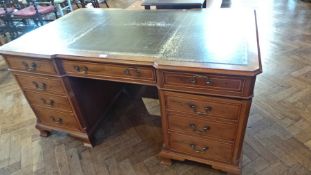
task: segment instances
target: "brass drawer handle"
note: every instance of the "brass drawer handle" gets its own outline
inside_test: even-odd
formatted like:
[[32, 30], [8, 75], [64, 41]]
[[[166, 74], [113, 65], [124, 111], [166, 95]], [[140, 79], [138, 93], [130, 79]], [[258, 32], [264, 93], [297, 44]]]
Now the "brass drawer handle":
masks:
[[189, 82], [192, 84], [197, 84], [198, 80], [196, 79], [200, 78], [204, 79], [206, 85], [211, 85], [212, 83], [208, 76], [200, 75], [194, 75], [190, 78]]
[[189, 126], [193, 131], [194, 132], [202, 133], [206, 133], [210, 128], [209, 126], [205, 126], [201, 129], [198, 128], [196, 124], [192, 123], [190, 123]]
[[53, 122], [57, 124], [63, 124], [63, 119], [59, 117], [55, 118], [56, 117], [52, 116], [50, 117]]
[[23, 61], [22, 63], [25, 68], [26, 71], [35, 71], [37, 67], [37, 64], [34, 62], [33, 62], [29, 65], [27, 62]]
[[210, 112], [212, 109], [212, 108], [213, 107], [209, 106], [204, 107], [204, 112], [201, 112], [197, 110], [197, 106], [194, 104], [189, 103], [188, 105], [192, 110], [192, 111], [198, 115], [207, 115], [209, 111]]
[[32, 81], [32, 82], [35, 86], [36, 90], [41, 91], [45, 91], [46, 90], [46, 86], [48, 86], [44, 83], [36, 82], [37, 81]]
[[48, 107], [53, 107], [55, 102], [54, 101], [54, 100], [49, 99], [51, 100], [47, 100], [43, 98], [41, 98], [42, 103], [45, 105], [50, 106]]
[[88, 70], [88, 67], [86, 66], [75, 66], [77, 65], [73, 66], [74, 70], [77, 72], [86, 74]]
[[207, 151], [209, 149], [208, 146], [202, 147], [202, 148], [198, 146], [195, 144], [191, 144], [189, 145], [192, 149], [192, 150], [196, 152], [197, 153], [203, 153]]
[[135, 76], [140, 77], [141, 75], [141, 73], [139, 69], [137, 68], [130, 67], [128, 68], [127, 68], [122, 72], [126, 75], [132, 75], [133, 71], [135, 75]]

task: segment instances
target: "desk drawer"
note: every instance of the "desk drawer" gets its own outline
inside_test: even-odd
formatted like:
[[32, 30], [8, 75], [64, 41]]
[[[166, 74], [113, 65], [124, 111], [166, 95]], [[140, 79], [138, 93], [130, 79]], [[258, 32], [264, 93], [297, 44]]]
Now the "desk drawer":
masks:
[[170, 133], [169, 135], [170, 139], [170, 149], [177, 152], [184, 153], [188, 154], [192, 156], [201, 158], [206, 159], [219, 161], [224, 162], [232, 162], [233, 144], [228, 143], [224, 142], [220, 142], [211, 140], [205, 140], [199, 137], [195, 137], [181, 134], [174, 133]]
[[229, 99], [205, 96], [185, 94], [181, 93], [165, 92], [165, 101], [167, 110], [169, 111], [186, 114], [189, 114], [189, 116], [210, 117], [230, 120], [234, 120], [234, 121], [238, 120], [242, 107], [242, 103], [238, 100]]
[[76, 121], [74, 114], [70, 112], [62, 112], [51, 109], [44, 108], [38, 107], [34, 107], [33, 109], [37, 115], [39, 122], [40, 123], [51, 126], [55, 127], [60, 128], [71, 130], [80, 130], [80, 128], [77, 122]]
[[39, 59], [20, 57], [15, 57], [11, 56], [13, 57], [7, 57], [6, 59], [8, 63], [10, 68], [12, 69], [30, 72], [37, 73], [56, 74], [52, 61], [45, 59]]
[[120, 79], [127, 80], [131, 81], [131, 80], [135, 81], [144, 82], [155, 83], [156, 78], [154, 69], [152, 67], [138, 66], [124, 65], [114, 64], [98, 63], [94, 63], [77, 61], [73, 61], [63, 60], [63, 64], [65, 72], [70, 75], [74, 75], [91, 77], [101, 77], [109, 79]]
[[60, 78], [51, 77], [45, 76], [31, 76], [19, 75], [15, 74], [15, 76], [21, 87], [25, 90], [30, 90], [38, 92], [46, 92], [55, 94], [64, 95], [65, 93], [65, 91], [62, 83]]
[[44, 107], [59, 110], [72, 111], [72, 109], [67, 97], [63, 96], [59, 96], [53, 95], [46, 93], [39, 93], [27, 91], [24, 91], [25, 95], [30, 103], [30, 104], [42, 107]]
[[229, 124], [225, 123], [217, 122], [195, 118], [191, 118], [186, 116], [178, 115], [169, 113], [168, 116], [169, 125], [169, 130], [174, 131], [181, 132], [189, 134], [200, 137], [211, 137], [219, 139], [223, 139], [232, 141], [235, 140], [236, 136], [237, 124]]
[[197, 74], [180, 72], [160, 71], [160, 73], [162, 76], [161, 86], [168, 89], [192, 91], [196, 93], [202, 93], [214, 95], [239, 96], [245, 96], [247, 97], [252, 95], [252, 82], [251, 78], [234, 76], [226, 76], [210, 74]]

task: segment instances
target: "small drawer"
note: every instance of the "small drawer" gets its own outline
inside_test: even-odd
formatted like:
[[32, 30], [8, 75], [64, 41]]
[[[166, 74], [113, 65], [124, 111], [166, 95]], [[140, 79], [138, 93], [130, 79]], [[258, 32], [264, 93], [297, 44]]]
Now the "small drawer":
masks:
[[208, 117], [220, 118], [230, 120], [234, 120], [234, 121], [238, 120], [242, 107], [242, 103], [238, 100], [229, 99], [205, 96], [185, 94], [181, 93], [165, 92], [165, 101], [167, 110], [179, 113], [185, 113], [189, 114], [193, 116]]
[[38, 107], [34, 107], [33, 109], [37, 115], [39, 123], [59, 128], [67, 129], [72, 130], [80, 130], [80, 129], [73, 113], [69, 112], [62, 112], [51, 109]]
[[52, 61], [45, 59], [39, 59], [20, 57], [15, 57], [11, 56], [13, 57], [7, 57], [6, 59], [9, 65], [10, 69], [20, 70], [23, 71], [37, 73], [56, 74], [56, 72], [52, 63]]
[[162, 80], [160, 86], [168, 89], [181, 90], [192, 91], [196, 93], [202, 93], [214, 95], [235, 96], [242, 96], [244, 97], [252, 95], [252, 79], [248, 77], [232, 76], [227, 76], [211, 74], [197, 74], [181, 72], [159, 71], [162, 76]]
[[211, 140], [205, 140], [199, 137], [195, 137], [181, 134], [174, 133], [170, 133], [169, 135], [170, 141], [169, 146], [171, 150], [182, 153], [185, 153], [195, 157], [211, 160], [224, 162], [231, 163], [232, 161], [233, 148], [233, 144], [224, 142], [220, 142]]
[[102, 77], [108, 79], [119, 79], [127, 81], [143, 82], [148, 83], [154, 84], [156, 80], [155, 72], [153, 68], [151, 67], [141, 66], [121, 65], [117, 64], [95, 63], [77, 61], [73, 61], [63, 60], [63, 65], [64, 69], [67, 74], [75, 76], [75, 75], [79, 76], [96, 77]]
[[45, 93], [39, 93], [27, 91], [24, 92], [24, 93], [31, 105], [37, 105], [35, 106], [45, 107], [58, 110], [71, 111], [72, 111], [72, 109], [68, 99], [64, 96], [58, 96]]
[[46, 92], [55, 94], [64, 95], [65, 93], [65, 91], [60, 78], [51, 77], [43, 76], [29, 76], [19, 75], [15, 74], [15, 76], [20, 85], [23, 89], [24, 90], [30, 90], [38, 92]]
[[174, 114], [168, 114], [168, 122], [169, 130], [178, 132], [182, 132], [196, 136], [203, 137], [210, 137], [219, 139], [223, 139], [231, 141], [234, 141], [236, 137], [237, 125], [238, 124], [231, 124], [216, 122], [208, 120], [204, 120], [196, 118], [190, 118], [185, 116], [181, 116]]

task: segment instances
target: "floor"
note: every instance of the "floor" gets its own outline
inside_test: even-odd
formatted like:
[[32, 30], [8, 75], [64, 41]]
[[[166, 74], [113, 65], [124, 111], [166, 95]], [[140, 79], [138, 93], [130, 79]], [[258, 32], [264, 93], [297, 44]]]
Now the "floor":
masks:
[[[263, 73], [258, 77], [249, 122], [247, 128], [243, 150], [243, 175], [311, 175], [311, 169], [311, 19], [311, 3], [298, 0], [232, 0], [232, 2], [224, 1], [222, 7], [242, 8], [257, 8], [262, 56]], [[161, 146], [161, 139], [160, 120], [159, 116], [149, 114], [142, 101], [123, 98], [110, 114], [110, 120], [102, 124], [96, 136], [99, 143], [94, 149], [84, 148], [81, 143], [63, 133], [53, 133], [49, 138], [41, 138], [38, 131], [34, 128], [35, 117], [15, 81], [7, 70], [4, 61], [0, 58], [0, 175], [12, 174], [17, 175], [39, 174], [84, 175], [158, 175], [220, 175], [224, 173], [212, 169], [208, 166], [192, 162], [175, 162], [171, 168], [160, 166], [157, 155]], [[126, 8], [136, 2], [132, 0], [107, 0], [111, 7]], [[159, 107], [155, 105], [147, 109], [157, 111]]]

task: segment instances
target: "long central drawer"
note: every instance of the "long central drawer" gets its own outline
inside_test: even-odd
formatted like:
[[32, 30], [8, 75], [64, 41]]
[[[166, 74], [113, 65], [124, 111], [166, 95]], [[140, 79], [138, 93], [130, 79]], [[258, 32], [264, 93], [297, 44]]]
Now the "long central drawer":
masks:
[[210, 140], [205, 140], [199, 137], [196, 137], [185, 135], [175, 133], [171, 133], [169, 134], [170, 142], [170, 146], [171, 150], [173, 150], [177, 152], [185, 153], [193, 156], [205, 159], [214, 160], [224, 162], [232, 162], [233, 144], [223, 142], [219, 142]]
[[62, 62], [64, 70], [68, 75], [77, 76], [93, 77], [95, 78], [114, 79], [121, 80], [129, 82], [133, 81], [134, 82], [138, 82], [150, 84], [154, 84], [156, 82], [156, 78], [155, 71], [152, 67], [142, 66], [134, 66], [122, 64], [95, 63], [92, 62], [78, 61], [63, 60]]

